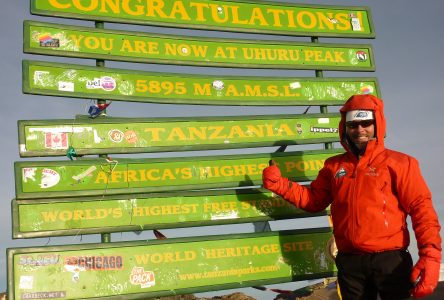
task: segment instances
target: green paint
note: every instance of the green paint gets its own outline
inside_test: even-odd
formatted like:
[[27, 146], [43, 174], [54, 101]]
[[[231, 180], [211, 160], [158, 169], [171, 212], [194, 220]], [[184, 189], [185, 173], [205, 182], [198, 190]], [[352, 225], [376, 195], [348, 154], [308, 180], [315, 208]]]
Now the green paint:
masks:
[[376, 78], [312, 78], [306, 77], [294, 78], [276, 77], [271, 78], [259, 77], [219, 76], [159, 73], [91, 67], [86, 66], [29, 61], [23, 61], [23, 89], [25, 93], [71, 97], [118, 100], [141, 102], [195, 104], [228, 105], [341, 105], [353, 94], [371, 93], [377, 95], [378, 91]]
[[27, 200], [13, 200], [13, 235], [17, 238], [67, 235], [75, 233], [84, 234], [108, 231], [112, 232], [131, 231], [146, 229], [176, 228], [181, 227], [241, 223], [256, 221], [272, 220], [313, 216], [299, 209], [277, 196], [267, 191], [261, 192], [254, 190], [245, 190], [241, 191], [224, 191], [186, 192], [155, 194], [114, 196], [87, 198], [89, 197], [25, 201]]
[[60, 292], [57, 298], [72, 299], [104, 298], [115, 296], [139, 299], [163, 295], [169, 295], [252, 286], [266, 282], [271, 283], [285, 282], [310, 278], [320, 278], [334, 275], [335, 270], [334, 263], [328, 256], [328, 241], [332, 236], [328, 228], [314, 230], [271, 232], [267, 233], [204, 237], [189, 239], [176, 239], [157, 241], [51, 247], [8, 249], [8, 283], [9, 299], [23, 299], [31, 293]]
[[142, 33], [91, 28], [25, 21], [24, 38], [24, 52], [29, 53], [75, 57], [166, 64], [237, 67], [246, 68], [322, 69], [336, 70], [374, 71], [372, 49], [370, 45], [358, 45], [299, 43], [282, 41], [217, 39], [205, 38], [190, 38], [179, 36], [146, 34]]
[[[31, 0], [31, 10], [33, 14], [115, 22], [176, 27], [231, 31], [306, 36], [362, 37], [370, 38], [375, 37], [369, 8], [362, 7], [328, 6], [276, 2], [248, 1], [178, 0], [140, 1], [133, 0], [125, 1], [106, 1], [102, 0], [85, 2], [68, 0], [61, 1], [49, 0]], [[359, 22], [359, 28], [353, 28], [352, 22]], [[353, 15], [356, 19], [352, 20]]]
[[261, 185], [262, 171], [267, 165], [271, 157], [280, 165], [284, 176], [291, 177], [297, 180], [306, 180], [313, 179], [322, 167], [325, 160], [332, 155], [342, 153], [342, 150], [322, 151], [291, 152], [285, 153], [221, 156], [151, 159], [126, 159], [110, 161], [103, 159], [68, 161], [48, 161], [34, 162], [24, 161], [15, 163], [16, 197], [20, 199], [57, 197], [81, 195], [98, 195], [177, 190], [245, 186]]
[[103, 118], [92, 119], [84, 117], [72, 120], [19, 121], [20, 156], [66, 156], [71, 146], [77, 155], [172, 151], [219, 149], [270, 146], [282, 144], [303, 144], [338, 140], [338, 126], [340, 118], [338, 114], [313, 114], [311, 115], [285, 115], [200, 118], [189, 118], [125, 119]]

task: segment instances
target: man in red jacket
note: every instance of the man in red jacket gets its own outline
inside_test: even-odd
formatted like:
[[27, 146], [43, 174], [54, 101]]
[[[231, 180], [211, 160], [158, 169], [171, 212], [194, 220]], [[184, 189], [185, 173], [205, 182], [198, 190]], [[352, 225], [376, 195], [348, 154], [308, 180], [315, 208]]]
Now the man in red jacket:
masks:
[[[419, 298], [431, 294], [437, 285], [441, 260], [441, 248], [440, 227], [437, 215], [432, 205], [431, 194], [421, 174], [417, 160], [408, 155], [385, 148], [384, 141], [386, 123], [383, 111], [383, 101], [372, 95], [354, 95], [340, 108], [341, 116], [339, 131], [341, 142], [346, 152], [326, 160], [324, 166], [309, 187], [304, 187], [281, 176], [279, 168], [273, 163], [263, 171], [263, 184], [265, 188], [281, 196], [298, 207], [310, 212], [322, 211], [330, 205], [335, 238], [338, 250], [336, 261], [338, 272], [338, 279], [343, 299], [376, 299], [378, 294], [383, 299], [405, 299], [412, 295]], [[406, 222], [407, 214], [411, 219], [419, 252], [419, 259], [414, 268], [411, 256], [407, 249], [409, 245], [409, 234]]]

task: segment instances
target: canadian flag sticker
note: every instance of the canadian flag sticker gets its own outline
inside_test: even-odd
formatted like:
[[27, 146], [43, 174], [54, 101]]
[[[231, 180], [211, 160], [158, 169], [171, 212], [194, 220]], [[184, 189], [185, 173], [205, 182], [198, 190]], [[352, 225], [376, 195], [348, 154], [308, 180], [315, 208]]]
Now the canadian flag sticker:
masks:
[[65, 132], [54, 133], [52, 132], [46, 132], [45, 135], [45, 147], [51, 149], [68, 149], [68, 134]]

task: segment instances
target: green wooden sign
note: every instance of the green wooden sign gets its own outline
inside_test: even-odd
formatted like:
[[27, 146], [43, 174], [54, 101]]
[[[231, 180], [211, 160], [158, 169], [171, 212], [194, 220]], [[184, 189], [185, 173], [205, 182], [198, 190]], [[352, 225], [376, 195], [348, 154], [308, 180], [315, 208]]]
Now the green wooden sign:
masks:
[[308, 36], [358, 37], [373, 38], [374, 32], [369, 8], [363, 7], [327, 6], [304, 4], [297, 4], [278, 2], [252, 1], [179, 0], [136, 1], [138, 0], [116, 1], [103, 0], [93, 1], [59, 0], [31, 0], [31, 13], [40, 15], [114, 22], [202, 29], [274, 34]]
[[74, 149], [77, 155], [94, 154], [129, 153], [194, 150], [238, 148], [295, 144], [300, 144], [339, 141], [338, 126], [340, 119], [340, 114], [306, 114], [304, 115], [271, 115], [228, 117], [158, 118], [147, 119], [113, 118], [100, 118], [92, 119], [85, 116], [69, 120], [18, 121], [19, 131], [20, 155], [25, 157], [34, 156], [66, 156], [68, 149]]
[[47, 247], [8, 249], [8, 299], [40, 299], [44, 298], [63, 299], [137, 299], [244, 287], [326, 277], [335, 275], [334, 261], [329, 257], [329, 242], [332, 236], [329, 227], [318, 229], [259, 233], [151, 241]]
[[73, 161], [24, 161], [15, 163], [16, 199], [67, 197], [93, 195], [120, 194], [193, 189], [216, 188], [260, 185], [262, 181], [262, 170], [268, 165], [268, 161], [272, 158], [281, 166], [284, 176], [291, 177], [296, 180], [310, 180], [314, 178], [322, 167], [325, 160], [332, 155], [342, 153], [344, 150], [331, 150], [262, 154], [190, 157], [147, 159], [85, 159]]
[[326, 78], [294, 77], [261, 77], [255, 76], [245, 77], [223, 75], [219, 76], [161, 73], [116, 69], [24, 60], [23, 65], [23, 93], [69, 97], [145, 102], [186, 104], [235, 105], [342, 105], [351, 95], [367, 93], [378, 95], [378, 87], [376, 78]]
[[[151, 229], [156, 229], [243, 223], [305, 217], [310, 217], [315, 215], [307, 213], [268, 191], [241, 189], [241, 190], [193, 192], [185, 192], [131, 195], [119, 195], [99, 197], [62, 198], [35, 200], [13, 200], [13, 238], [28, 238], [54, 236], [88, 234], [110, 232], [137, 231]], [[316, 215], [326, 215], [325, 211]]]
[[354, 45], [310, 43], [301, 43], [281, 41], [222, 39], [165, 35], [101, 29], [25, 21], [24, 28], [24, 51], [28, 53], [74, 57], [151, 63], [208, 66], [251, 68], [308, 69], [366, 71], [374, 71], [373, 53], [371, 46], [363, 44]]

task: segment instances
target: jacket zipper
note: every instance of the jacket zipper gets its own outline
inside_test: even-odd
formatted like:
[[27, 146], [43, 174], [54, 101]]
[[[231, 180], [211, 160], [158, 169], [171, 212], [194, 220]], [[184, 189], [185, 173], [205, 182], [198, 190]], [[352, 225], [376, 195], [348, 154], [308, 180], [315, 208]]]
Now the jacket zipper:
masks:
[[[358, 159], [353, 171], [352, 176], [353, 181], [352, 184], [352, 204], [351, 202], [352, 207], [351, 212], [352, 210], [352, 227], [351, 229], [352, 237], [355, 237], [355, 233], [357, 221], [357, 217], [356, 192], [357, 176], [359, 161], [359, 159]], [[354, 248], [356, 248], [355, 241], [354, 243], [355, 238], [351, 238], [351, 243]]]

